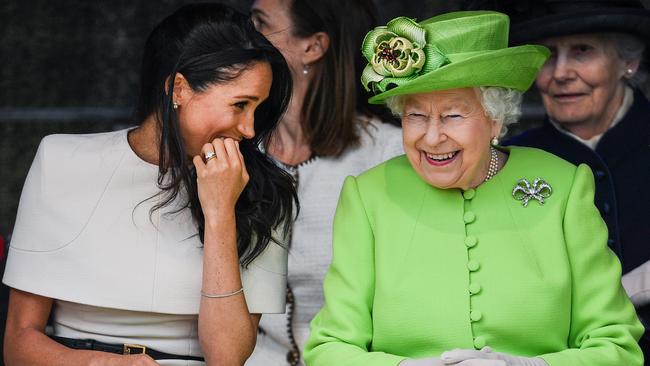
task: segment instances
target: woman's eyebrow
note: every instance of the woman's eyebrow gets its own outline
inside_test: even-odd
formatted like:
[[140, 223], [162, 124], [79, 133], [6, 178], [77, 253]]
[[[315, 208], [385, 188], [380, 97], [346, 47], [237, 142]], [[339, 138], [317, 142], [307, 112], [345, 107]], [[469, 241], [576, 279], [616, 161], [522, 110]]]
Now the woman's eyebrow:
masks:
[[247, 95], [238, 95], [240, 96], [235, 96], [232, 98], [248, 99], [254, 101], [258, 101], [261, 99], [257, 96]]
[[263, 10], [257, 8], [253, 8], [251, 11], [251, 16], [256, 16], [262, 18], [268, 19], [268, 17], [266, 13], [265, 14]]

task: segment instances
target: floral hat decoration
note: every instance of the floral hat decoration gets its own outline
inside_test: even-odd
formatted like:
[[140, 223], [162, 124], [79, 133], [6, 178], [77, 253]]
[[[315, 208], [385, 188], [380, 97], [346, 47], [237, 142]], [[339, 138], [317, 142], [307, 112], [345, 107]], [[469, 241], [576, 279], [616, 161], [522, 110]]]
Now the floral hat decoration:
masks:
[[529, 88], [550, 53], [545, 47], [537, 45], [527, 45], [508, 47], [509, 20], [507, 15], [490, 11], [464, 11], [444, 14], [420, 22], [404, 17], [395, 18], [385, 26], [377, 27], [365, 36], [361, 50], [368, 63], [361, 76], [361, 82], [367, 91], [371, 91], [376, 95], [368, 99], [370, 103], [379, 104], [392, 96], [466, 87], [493, 86], [512, 88], [523, 92]]

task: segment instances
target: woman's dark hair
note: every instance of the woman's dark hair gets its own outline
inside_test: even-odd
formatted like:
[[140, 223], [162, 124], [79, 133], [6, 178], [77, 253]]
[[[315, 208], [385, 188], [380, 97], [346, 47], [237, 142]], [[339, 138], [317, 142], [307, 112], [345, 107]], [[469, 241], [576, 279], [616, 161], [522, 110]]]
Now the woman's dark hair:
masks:
[[307, 37], [319, 32], [324, 32], [330, 37], [330, 47], [320, 61], [311, 66], [316, 75], [305, 97], [302, 113], [303, 127], [313, 153], [323, 156], [339, 156], [349, 147], [357, 145], [359, 141], [358, 129], [356, 125], [358, 114], [378, 117], [384, 120], [392, 120], [392, 115], [382, 106], [373, 106], [366, 103], [370, 96], [360, 85], [360, 76], [367, 62], [362, 56], [360, 48], [366, 33], [376, 26], [378, 22], [377, 11], [372, 0], [318, 0], [292, 0], [289, 6], [289, 12], [293, 26], [293, 35], [299, 37]]
[[272, 162], [257, 147], [266, 142], [286, 109], [291, 93], [291, 78], [289, 69], [282, 55], [256, 30], [248, 17], [222, 4], [212, 3], [199, 3], [184, 6], [162, 21], [147, 38], [142, 64], [140, 97], [135, 116], [140, 122], [154, 114], [160, 131], [158, 184], [163, 198], [152, 210], [157, 210], [168, 205], [178, 197], [184, 200], [181, 209], [189, 208], [198, 227], [200, 237], [203, 242], [205, 224], [197, 191], [196, 173], [189, 163], [176, 114], [173, 108], [173, 84], [177, 73], [182, 74], [194, 92], [201, 92], [213, 85], [228, 83], [257, 63], [269, 63], [273, 76], [269, 96], [255, 111], [255, 138], [241, 141], [240, 147], [250, 178], [236, 205], [237, 246], [241, 263], [246, 266], [265, 249], [272, 237], [272, 232], [281, 225], [286, 235], [292, 219], [293, 205], [297, 198], [291, 177]]

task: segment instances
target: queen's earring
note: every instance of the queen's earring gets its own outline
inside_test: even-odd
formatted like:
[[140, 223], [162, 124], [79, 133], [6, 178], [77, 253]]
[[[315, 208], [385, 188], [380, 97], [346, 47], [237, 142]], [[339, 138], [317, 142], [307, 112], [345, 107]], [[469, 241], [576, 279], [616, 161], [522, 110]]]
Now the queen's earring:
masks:
[[497, 146], [499, 144], [499, 140], [496, 136], [491, 139], [491, 145], [493, 146]]

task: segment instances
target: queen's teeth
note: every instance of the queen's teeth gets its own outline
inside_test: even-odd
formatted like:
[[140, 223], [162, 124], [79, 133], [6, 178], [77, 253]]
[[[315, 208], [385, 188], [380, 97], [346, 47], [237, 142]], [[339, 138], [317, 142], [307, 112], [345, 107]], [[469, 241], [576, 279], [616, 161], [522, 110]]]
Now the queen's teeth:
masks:
[[455, 152], [449, 152], [451, 153], [439, 154], [430, 154], [428, 153], [426, 154], [428, 158], [435, 160], [446, 160], [452, 158], [455, 154]]

